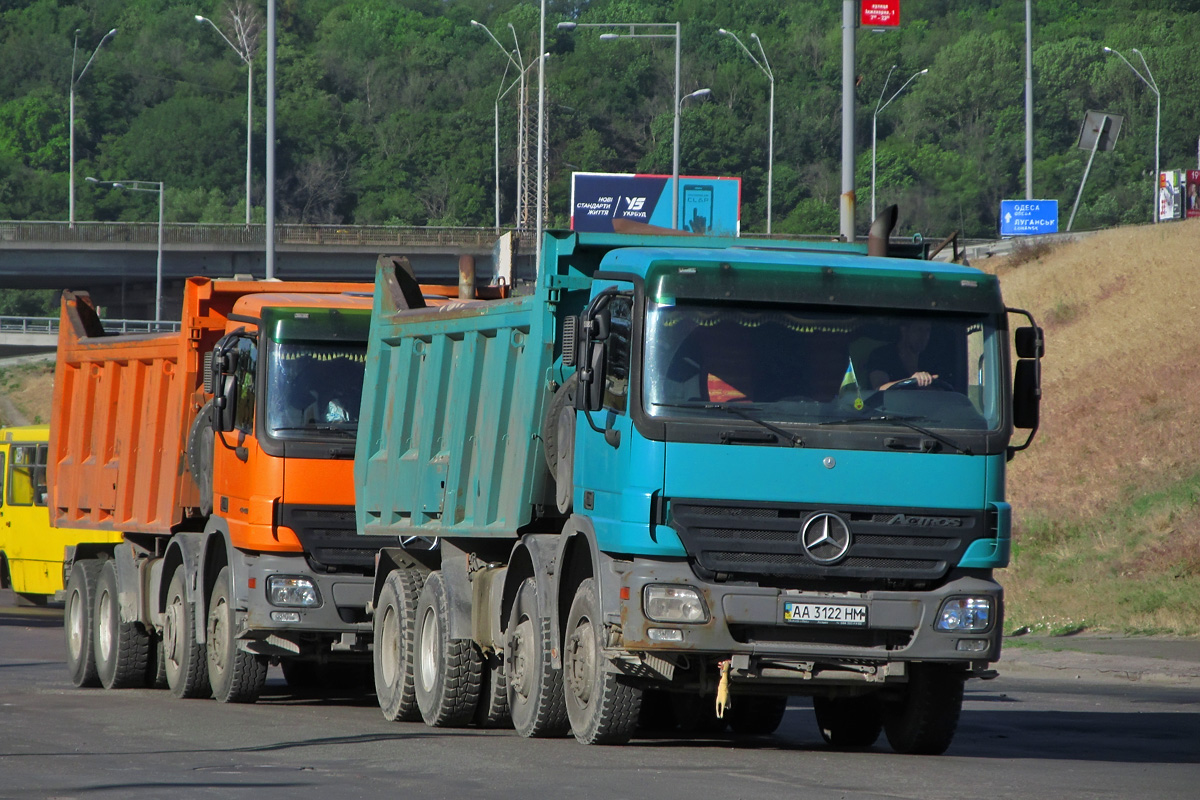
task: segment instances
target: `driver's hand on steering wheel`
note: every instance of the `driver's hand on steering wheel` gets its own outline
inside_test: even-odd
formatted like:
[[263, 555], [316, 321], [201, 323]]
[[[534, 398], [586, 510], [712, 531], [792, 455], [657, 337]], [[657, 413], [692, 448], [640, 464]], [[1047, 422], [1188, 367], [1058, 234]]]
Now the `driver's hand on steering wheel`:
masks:
[[917, 371], [910, 378], [911, 380], [915, 380], [920, 387], [928, 387], [934, 380], [938, 378], [938, 374], [933, 374], [923, 371]]

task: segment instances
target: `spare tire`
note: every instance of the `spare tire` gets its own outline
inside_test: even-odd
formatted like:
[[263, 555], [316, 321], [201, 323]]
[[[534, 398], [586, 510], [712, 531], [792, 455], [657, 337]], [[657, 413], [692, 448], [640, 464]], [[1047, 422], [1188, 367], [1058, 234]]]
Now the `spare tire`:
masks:
[[189, 430], [186, 453], [188, 469], [199, 490], [199, 509], [202, 515], [207, 516], [211, 515], [213, 508], [213, 461], [215, 438], [213, 427], [213, 419], [215, 412], [213, 401], [209, 400], [197, 414]]

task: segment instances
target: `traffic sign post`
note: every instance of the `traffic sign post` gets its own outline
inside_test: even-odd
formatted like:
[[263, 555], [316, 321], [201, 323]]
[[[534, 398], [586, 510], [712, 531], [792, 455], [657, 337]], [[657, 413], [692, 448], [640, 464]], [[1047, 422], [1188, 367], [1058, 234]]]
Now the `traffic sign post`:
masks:
[[1000, 237], [1009, 237], [1058, 233], [1058, 200], [1002, 200], [1000, 212]]

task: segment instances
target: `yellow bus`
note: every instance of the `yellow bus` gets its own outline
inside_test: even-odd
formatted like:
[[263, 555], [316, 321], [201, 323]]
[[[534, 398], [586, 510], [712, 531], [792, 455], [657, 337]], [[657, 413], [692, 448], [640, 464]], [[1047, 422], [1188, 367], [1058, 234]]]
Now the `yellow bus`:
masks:
[[122, 534], [83, 530], [50, 528], [47, 505], [46, 472], [49, 425], [0, 428], [0, 474], [3, 478], [3, 490], [0, 494], [0, 588], [10, 588], [19, 596], [37, 605], [45, 605], [49, 600], [65, 600], [63, 572], [64, 548], [84, 542], [120, 542]]

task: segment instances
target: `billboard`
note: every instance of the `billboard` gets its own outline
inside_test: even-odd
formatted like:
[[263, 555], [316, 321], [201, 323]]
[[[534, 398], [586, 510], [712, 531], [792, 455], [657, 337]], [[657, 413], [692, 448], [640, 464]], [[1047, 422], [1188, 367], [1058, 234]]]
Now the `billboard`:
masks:
[[862, 0], [860, 22], [861, 26], [874, 28], [891, 27], [898, 27], [900, 14], [900, 0]]
[[1159, 172], [1158, 192], [1157, 196], [1159, 221], [1179, 219], [1183, 217], [1183, 172], [1176, 170]]
[[[599, 232], [613, 232], [613, 219], [623, 219], [671, 229], [671, 177], [661, 175], [600, 173], [576, 173], [572, 174], [571, 229], [576, 231]], [[720, 177], [679, 176], [679, 212], [678, 229], [699, 234], [736, 237], [740, 232], [740, 178]]]
[[1185, 216], [1189, 218], [1194, 217], [1200, 217], [1200, 170], [1187, 170], [1186, 175]]
[[1054, 233], [1058, 233], [1058, 200], [1003, 200], [1001, 204], [1000, 219], [1000, 237], [1021, 236]]

